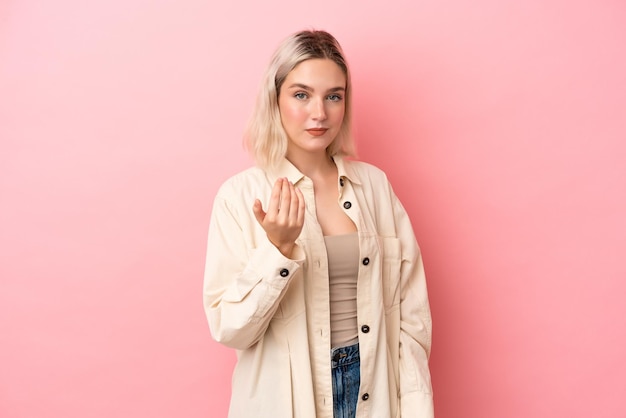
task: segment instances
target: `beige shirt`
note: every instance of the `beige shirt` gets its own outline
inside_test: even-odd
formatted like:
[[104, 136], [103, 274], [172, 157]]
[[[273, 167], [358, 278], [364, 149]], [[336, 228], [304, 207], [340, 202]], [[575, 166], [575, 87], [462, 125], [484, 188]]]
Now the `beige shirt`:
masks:
[[[326, 249], [321, 228], [317, 221], [312, 181], [285, 159], [282, 164], [272, 172], [251, 168], [231, 178], [222, 185], [215, 199], [210, 223], [204, 283], [204, 305], [213, 339], [237, 350], [238, 361], [234, 370], [229, 418], [333, 418], [330, 349], [329, 286]], [[433, 403], [428, 361], [431, 344], [431, 318], [421, 256], [408, 216], [381, 170], [365, 163], [346, 160], [335, 157], [339, 173], [339, 203], [358, 228], [360, 259], [357, 289], [357, 310], [359, 333], [361, 376], [357, 417], [364, 418], [404, 417], [433, 418]], [[306, 203], [305, 223], [291, 259], [285, 257], [270, 243], [251, 211], [255, 198], [259, 198], [266, 209], [275, 179], [285, 176], [302, 190]]]

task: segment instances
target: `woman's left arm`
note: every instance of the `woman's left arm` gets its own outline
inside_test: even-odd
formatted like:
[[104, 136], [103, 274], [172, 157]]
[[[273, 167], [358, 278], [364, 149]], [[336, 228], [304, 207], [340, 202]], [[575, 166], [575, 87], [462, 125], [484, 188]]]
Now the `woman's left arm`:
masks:
[[432, 323], [424, 269], [420, 249], [416, 240], [409, 217], [399, 200], [392, 192], [392, 197], [397, 236], [400, 241], [401, 251], [400, 304], [400, 356], [399, 363], [400, 375], [401, 417], [433, 418], [433, 403], [431, 382], [428, 362], [430, 354], [432, 339]]

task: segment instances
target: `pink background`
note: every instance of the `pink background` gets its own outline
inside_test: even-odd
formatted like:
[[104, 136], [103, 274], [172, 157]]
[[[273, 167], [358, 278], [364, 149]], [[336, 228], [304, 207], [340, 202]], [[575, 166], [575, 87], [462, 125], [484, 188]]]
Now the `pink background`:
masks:
[[437, 418], [626, 417], [626, 302], [626, 6], [622, 0], [430, 1], [211, 2], [194, 0], [25, 1], [3, 0], [0, 5], [0, 417], [225, 417], [235, 354], [211, 341], [202, 308], [201, 291], [206, 234], [213, 195], [223, 179], [251, 164], [240, 140], [263, 70], [279, 39], [306, 26], [330, 30], [343, 43], [354, 72], [356, 128], [360, 157], [386, 170], [410, 214], [425, 257], [435, 327], [432, 362]]

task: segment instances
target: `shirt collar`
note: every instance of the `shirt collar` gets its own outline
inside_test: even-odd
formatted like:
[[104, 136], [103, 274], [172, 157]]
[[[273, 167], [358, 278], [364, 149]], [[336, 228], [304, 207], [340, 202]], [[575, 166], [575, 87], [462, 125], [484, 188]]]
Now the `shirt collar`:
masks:
[[352, 184], [362, 184], [352, 165], [349, 160], [347, 160], [340, 156], [334, 156], [333, 159], [338, 169], [338, 174], [339, 178], [346, 177]]
[[301, 173], [290, 161], [285, 158], [283, 158], [277, 166], [270, 170], [268, 170], [271, 178], [272, 182], [274, 182], [279, 178], [286, 178], [295, 185], [297, 182], [304, 178], [304, 174]]
[[[279, 178], [287, 178], [291, 183], [295, 184], [305, 177], [290, 161], [285, 158], [283, 158], [277, 166], [269, 172], [273, 181]], [[352, 183], [357, 184], [361, 184], [361, 181], [349, 161], [340, 156], [334, 156], [333, 160], [337, 166], [339, 178], [345, 177]]]

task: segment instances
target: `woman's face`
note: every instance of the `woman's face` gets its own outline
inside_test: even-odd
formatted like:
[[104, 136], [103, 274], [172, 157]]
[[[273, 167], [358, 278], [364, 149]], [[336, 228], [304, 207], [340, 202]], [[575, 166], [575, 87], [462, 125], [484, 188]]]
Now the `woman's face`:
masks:
[[311, 59], [299, 63], [287, 76], [281, 88], [278, 100], [282, 125], [286, 132], [289, 140], [287, 157], [305, 153], [322, 154], [333, 141], [337, 135], [342, 125], [345, 109], [345, 100], [346, 78], [340, 67], [330, 59]]

